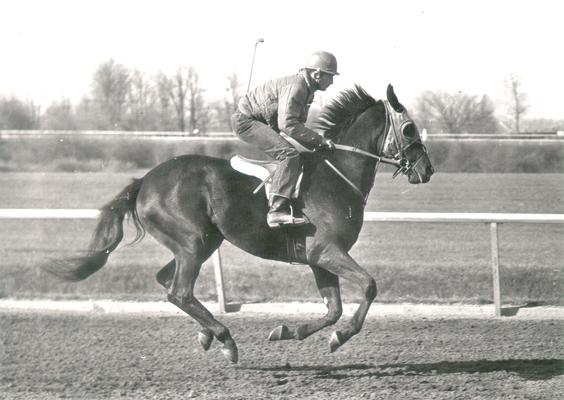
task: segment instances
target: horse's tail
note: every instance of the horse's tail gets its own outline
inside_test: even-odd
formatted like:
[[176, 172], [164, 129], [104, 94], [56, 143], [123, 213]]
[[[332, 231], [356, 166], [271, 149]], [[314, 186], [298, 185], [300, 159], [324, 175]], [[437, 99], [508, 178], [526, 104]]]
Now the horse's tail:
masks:
[[123, 219], [128, 214], [136, 229], [136, 236], [132, 243], [138, 242], [144, 237], [145, 231], [136, 212], [136, 201], [143, 179], [135, 179], [126, 187], [111, 201], [101, 208], [96, 227], [89, 245], [89, 249], [85, 255], [55, 261], [46, 265], [44, 269], [64, 280], [71, 281], [78, 281], [83, 280], [103, 267], [112, 251], [116, 248], [123, 238]]

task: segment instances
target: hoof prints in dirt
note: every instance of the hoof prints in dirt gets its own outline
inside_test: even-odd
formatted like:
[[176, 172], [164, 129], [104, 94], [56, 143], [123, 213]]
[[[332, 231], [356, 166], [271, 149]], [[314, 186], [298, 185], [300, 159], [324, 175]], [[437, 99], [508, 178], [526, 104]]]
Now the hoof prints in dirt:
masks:
[[303, 341], [268, 342], [268, 332], [282, 323], [294, 326], [303, 321], [274, 318], [257, 318], [225, 315], [221, 318], [231, 330], [238, 345], [241, 357], [240, 364], [232, 367], [223, 357], [217, 342], [206, 353], [196, 339], [199, 326], [186, 318], [178, 317], [87, 315], [0, 314], [0, 338], [3, 344], [0, 350], [0, 397], [34, 399], [69, 397], [178, 399], [183, 398], [225, 399], [272, 398], [299, 399], [355, 399], [360, 398], [385, 399], [445, 398], [468, 399], [525, 398], [552, 399], [562, 391], [563, 351], [559, 341], [564, 323], [560, 321], [454, 320], [369, 320], [363, 331], [331, 355], [326, 342], [331, 330], [325, 330]]

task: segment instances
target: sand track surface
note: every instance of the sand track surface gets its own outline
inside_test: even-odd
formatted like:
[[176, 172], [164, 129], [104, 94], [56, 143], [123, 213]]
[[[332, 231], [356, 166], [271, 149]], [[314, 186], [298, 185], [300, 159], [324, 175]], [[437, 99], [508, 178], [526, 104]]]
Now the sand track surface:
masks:
[[555, 399], [564, 392], [563, 333], [564, 320], [412, 319], [369, 318], [361, 332], [333, 354], [329, 353], [328, 339], [331, 332], [329, 328], [303, 341], [268, 342], [267, 337], [271, 329], [284, 322], [294, 327], [309, 317], [224, 315], [219, 317], [231, 330], [240, 350], [240, 363], [232, 366], [222, 355], [217, 341], [207, 353], [201, 348], [196, 339], [199, 326], [188, 318], [181, 316], [31, 313], [0, 313], [0, 399], [53, 399], [58, 398], [123, 399], [443, 399]]

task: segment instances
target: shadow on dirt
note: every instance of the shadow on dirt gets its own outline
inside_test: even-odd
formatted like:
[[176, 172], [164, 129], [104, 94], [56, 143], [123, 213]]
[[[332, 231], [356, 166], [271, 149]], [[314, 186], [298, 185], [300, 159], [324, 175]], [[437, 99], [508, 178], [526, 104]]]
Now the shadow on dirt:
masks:
[[[322, 379], [345, 379], [367, 377], [385, 377], [389, 376], [442, 374], [459, 373], [487, 373], [504, 371], [517, 374], [527, 380], [544, 380], [559, 376], [564, 375], [564, 360], [558, 359], [510, 359], [506, 360], [449, 361], [444, 361], [433, 363], [404, 363], [376, 365], [372, 364], [353, 364], [338, 366], [294, 366], [267, 367], [263, 368], [257, 367], [245, 369], [278, 372], [312, 372], [315, 378]], [[358, 371], [366, 371], [359, 375]]]
[[519, 313], [520, 309], [533, 308], [545, 305], [544, 302], [529, 302], [522, 305], [510, 306], [505, 306], [501, 307], [501, 315], [507, 317], [511, 316], [515, 316]]

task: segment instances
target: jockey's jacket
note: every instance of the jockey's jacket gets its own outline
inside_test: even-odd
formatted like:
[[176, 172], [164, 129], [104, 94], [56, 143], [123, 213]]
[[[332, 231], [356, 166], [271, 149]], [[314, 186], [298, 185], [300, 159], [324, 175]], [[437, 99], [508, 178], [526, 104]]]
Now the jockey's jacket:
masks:
[[304, 125], [306, 121], [309, 109], [314, 97], [315, 90], [313, 88], [314, 83], [306, 73], [301, 72], [297, 74], [276, 79], [267, 82], [244, 95], [239, 102], [238, 108], [241, 113], [267, 124], [278, 132], [283, 132], [307, 147], [312, 148], [322, 144], [322, 136]]

